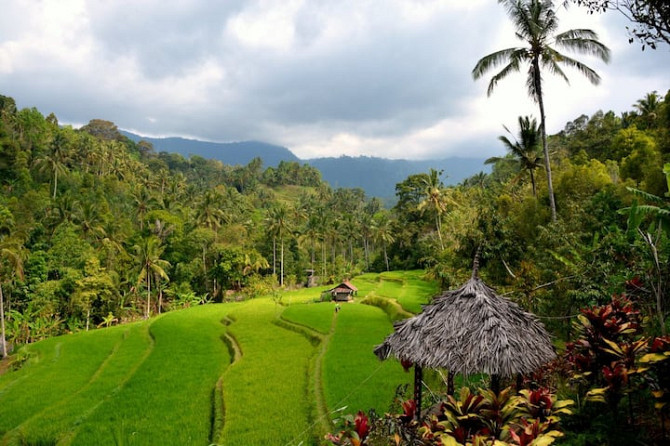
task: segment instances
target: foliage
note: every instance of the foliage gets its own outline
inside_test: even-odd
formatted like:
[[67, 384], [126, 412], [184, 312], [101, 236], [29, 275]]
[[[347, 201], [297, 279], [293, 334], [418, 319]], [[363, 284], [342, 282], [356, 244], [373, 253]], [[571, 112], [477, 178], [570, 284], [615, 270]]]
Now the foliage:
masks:
[[354, 445], [397, 444], [493, 446], [516, 445], [549, 445], [562, 435], [559, 429], [560, 416], [572, 414], [569, 408], [574, 402], [567, 400], [559, 400], [546, 389], [525, 390], [516, 396], [510, 387], [497, 394], [489, 390], [484, 390], [474, 393], [464, 386], [457, 397], [447, 395], [446, 399], [436, 404], [421, 422], [416, 421], [416, 404], [411, 400], [402, 402], [403, 413], [386, 415], [380, 418], [368, 416], [359, 411], [355, 418], [345, 416], [343, 430], [336, 435], [328, 434], [325, 438], [335, 445]]
[[616, 10], [634, 24], [632, 28], [626, 27], [630, 36], [629, 43], [638, 40], [642, 45], [642, 51], [647, 46], [653, 49], [657, 49], [657, 44], [664, 43], [670, 45], [670, 6], [665, 0], [621, 0], [617, 1], [605, 0], [570, 0], [574, 3], [588, 8], [590, 12], [604, 12], [610, 10]]

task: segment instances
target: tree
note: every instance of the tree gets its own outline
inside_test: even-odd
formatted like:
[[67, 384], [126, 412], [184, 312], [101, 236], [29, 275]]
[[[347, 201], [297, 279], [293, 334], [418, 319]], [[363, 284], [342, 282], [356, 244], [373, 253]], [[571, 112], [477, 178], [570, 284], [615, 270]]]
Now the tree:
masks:
[[112, 122], [99, 119], [93, 119], [87, 124], [81, 127], [80, 131], [88, 133], [102, 140], [108, 141], [113, 140], [117, 140], [121, 141], [125, 138], [119, 131], [117, 126]]
[[58, 183], [58, 174], [65, 175], [67, 172], [66, 166], [69, 156], [66, 145], [68, 141], [59, 132], [55, 137], [51, 145], [51, 149], [49, 154], [46, 154], [42, 157], [35, 160], [35, 165], [40, 172], [49, 171], [53, 178], [53, 192], [52, 199], [56, 198]]
[[[662, 335], [666, 335], [665, 325], [664, 300], [663, 266], [668, 264], [660, 258], [659, 246], [662, 233], [670, 234], [670, 210], [663, 198], [632, 188], [627, 189], [647, 201], [656, 204], [644, 205], [639, 205], [635, 201], [631, 207], [623, 209], [619, 212], [628, 213], [628, 233], [638, 233], [648, 247], [653, 261], [655, 279], [649, 280], [656, 302], [656, 311]], [[666, 163], [663, 169], [668, 190], [670, 190], [670, 163]], [[646, 230], [641, 229], [641, 225], [646, 216], [651, 217], [652, 222]], [[666, 196], [670, 196], [670, 192], [666, 192]]]
[[377, 241], [381, 242], [386, 269], [388, 271], [390, 270], [389, 259], [388, 260], [387, 248], [388, 244], [392, 243], [396, 240], [393, 235], [393, 231], [392, 222], [386, 213], [380, 213], [375, 216], [373, 229], [374, 231], [374, 235]]
[[[636, 39], [642, 43], [642, 51], [647, 45], [655, 50], [658, 43], [665, 43], [670, 45], [670, 3], [666, 0], [570, 0], [571, 2], [588, 8], [590, 12], [605, 12], [609, 10], [617, 11], [630, 21], [636, 24], [633, 29], [626, 27], [630, 36], [629, 43], [631, 43]], [[566, 0], [564, 4], [570, 3]]]
[[85, 312], [86, 318], [86, 323], [85, 330], [88, 331], [90, 326], [91, 313], [93, 306], [96, 302], [102, 305], [106, 304], [109, 305], [119, 294], [112, 278], [106, 270], [100, 266], [99, 258], [92, 256], [86, 260], [84, 271], [84, 277], [76, 281], [76, 290], [72, 297], [73, 302], [77, 303], [80, 308]]
[[[493, 157], [486, 160], [485, 164], [509, 161], [515, 162], [521, 171], [527, 171], [530, 176], [532, 185], [533, 197], [537, 196], [534, 172], [542, 164], [539, 156], [540, 142], [541, 142], [540, 131], [535, 118], [525, 117], [518, 117], [519, 127], [519, 139], [515, 139], [513, 144], [505, 135], [498, 138], [505, 146], [512, 158]], [[508, 133], [512, 133], [505, 126]]]
[[656, 121], [659, 118], [659, 114], [662, 102], [661, 98], [656, 91], [646, 94], [644, 98], [638, 100], [633, 106], [638, 112], [643, 125], [641, 128], [653, 128]]
[[435, 223], [441, 249], [444, 250], [444, 246], [441, 231], [441, 219], [442, 215], [446, 210], [446, 197], [444, 194], [443, 185], [439, 177], [442, 173], [442, 171], [439, 172], [434, 169], [430, 169], [429, 174], [423, 179], [424, 193], [424, 199], [419, 203], [418, 208], [420, 210], [427, 208], [431, 209], [435, 214]]
[[279, 239], [280, 245], [280, 286], [283, 286], [284, 282], [284, 237], [290, 230], [291, 226], [289, 220], [289, 212], [286, 206], [281, 205], [268, 209], [266, 220], [269, 231], [273, 238], [273, 260], [276, 260], [276, 240]]
[[157, 280], [162, 279], [170, 280], [165, 269], [171, 266], [168, 261], [161, 259], [164, 249], [158, 238], [152, 235], [140, 241], [140, 243], [135, 245], [134, 248], [137, 258], [140, 262], [140, 271], [137, 281], [138, 285], [145, 280], [147, 291], [147, 298], [145, 314], [145, 318], [149, 319], [150, 313], [151, 283], [152, 276]]
[[527, 79], [528, 95], [540, 106], [540, 125], [552, 220], [557, 221], [556, 208], [547, 143], [545, 111], [543, 96], [542, 70], [555, 74], [569, 81], [561, 67], [566, 66], [576, 69], [596, 86], [600, 81], [600, 77], [595, 71], [584, 64], [558, 51], [556, 47], [596, 56], [605, 62], [609, 62], [609, 49], [598, 41], [598, 36], [594, 31], [586, 29], [575, 29], [553, 35], [559, 25], [551, 0], [498, 0], [506, 6], [508, 15], [515, 24], [517, 37], [524, 42], [526, 46], [509, 48], [492, 53], [479, 60], [472, 71], [473, 79], [479, 79], [487, 72], [503, 64], [502, 69], [491, 78], [487, 92], [489, 97], [499, 82], [513, 72], [520, 71], [522, 64], [529, 65]]
[[209, 190], [205, 192], [197, 206], [196, 215], [196, 221], [200, 226], [211, 229], [215, 234], [221, 226], [225, 216], [223, 212], [220, 208], [220, 195], [215, 191]]
[[4, 299], [2, 287], [2, 280], [3, 266], [8, 265], [11, 269], [13, 274], [23, 279], [23, 263], [21, 255], [21, 245], [15, 240], [9, 237], [10, 231], [14, 224], [13, 216], [8, 209], [0, 205], [0, 302], [0, 352], [2, 358], [6, 358], [8, 354], [7, 350], [5, 326]]

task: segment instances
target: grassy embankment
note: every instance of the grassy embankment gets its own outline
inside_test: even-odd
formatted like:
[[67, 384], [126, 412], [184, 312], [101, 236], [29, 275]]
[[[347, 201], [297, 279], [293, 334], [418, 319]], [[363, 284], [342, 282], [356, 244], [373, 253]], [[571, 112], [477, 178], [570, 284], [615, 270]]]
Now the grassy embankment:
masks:
[[[323, 288], [283, 293], [281, 306], [268, 296], [237, 304], [209, 305], [167, 314], [144, 322], [51, 339], [26, 347], [32, 358], [21, 370], [0, 376], [0, 443], [49, 444], [252, 444], [312, 444], [318, 442], [337, 409], [347, 405], [347, 412], [373, 407], [384, 412], [398, 384], [411, 380], [394, 361], [379, 362], [371, 351], [392, 329], [389, 316], [377, 307], [359, 304], [366, 295], [389, 301], [425, 303], [433, 293], [431, 286], [425, 287], [416, 272], [387, 275], [364, 275], [352, 281], [360, 289], [356, 303], [345, 304], [336, 317], [333, 303], [313, 303]], [[231, 366], [231, 356], [240, 356]]]

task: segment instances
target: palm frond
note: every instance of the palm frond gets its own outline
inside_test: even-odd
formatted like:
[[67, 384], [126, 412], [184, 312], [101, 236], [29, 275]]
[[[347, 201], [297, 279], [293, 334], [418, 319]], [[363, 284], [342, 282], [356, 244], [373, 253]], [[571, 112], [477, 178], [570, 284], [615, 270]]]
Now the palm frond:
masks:
[[506, 149], [512, 151], [518, 144], [518, 142], [513, 143], [505, 136], [500, 136], [499, 135], [498, 140], [502, 142]]
[[634, 195], [642, 198], [648, 201], [658, 203], [664, 203], [664, 202], [663, 198], [657, 196], [641, 190], [635, 188], [629, 187], [625, 188]]
[[562, 61], [566, 57], [550, 49], [548, 49], [546, 57], [542, 57], [542, 66], [546, 69], [552, 74], [556, 75], [560, 77], [568, 84], [570, 84], [569, 79], [562, 69], [557, 61]]
[[617, 211], [620, 215], [624, 215], [629, 214], [629, 226], [631, 226], [630, 221], [637, 220], [637, 227], [641, 221], [642, 217], [647, 216], [651, 216], [656, 218], [661, 219], [667, 220], [670, 216], [670, 210], [661, 208], [651, 205], [635, 205], [635, 206], [623, 208]]
[[475, 80], [481, 77], [490, 70], [500, 65], [507, 63], [511, 60], [513, 60], [513, 55], [522, 48], [508, 48], [490, 54], [480, 59], [472, 70], [472, 75]]
[[610, 58], [610, 52], [609, 48], [597, 40], [599, 36], [594, 32], [587, 29], [578, 29], [574, 30], [570, 30], [555, 36], [555, 44], [560, 47], [581, 53], [598, 57], [605, 62], [609, 62]]
[[577, 70], [593, 84], [598, 85], [602, 79], [600, 77], [594, 70], [583, 63], [576, 60], [567, 56], [563, 55], [560, 62], [568, 66]]
[[502, 70], [492, 77], [487, 90], [487, 95], [490, 96], [497, 85], [498, 82], [506, 77], [511, 73], [515, 71], [518, 72], [520, 68], [520, 64], [518, 59], [514, 59], [506, 66]]

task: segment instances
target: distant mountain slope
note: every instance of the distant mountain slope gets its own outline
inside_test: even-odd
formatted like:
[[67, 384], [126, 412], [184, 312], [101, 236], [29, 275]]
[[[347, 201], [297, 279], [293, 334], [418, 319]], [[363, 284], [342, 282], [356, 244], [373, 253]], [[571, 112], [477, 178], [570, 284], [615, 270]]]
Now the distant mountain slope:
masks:
[[367, 195], [388, 198], [395, 196], [395, 185], [404, 180], [410, 175], [429, 171], [429, 169], [444, 170], [443, 180], [446, 185], [454, 185], [481, 171], [490, 171], [489, 167], [484, 165], [484, 159], [455, 157], [438, 160], [395, 160], [373, 157], [355, 157], [344, 156], [336, 158], [321, 158], [305, 160], [306, 162], [320, 170], [323, 178], [329, 182], [332, 187], [360, 187], [364, 189]]
[[120, 132], [134, 141], [144, 140], [151, 143], [157, 152], [161, 151], [178, 153], [186, 157], [196, 155], [210, 159], [216, 159], [230, 165], [246, 165], [255, 157], [262, 157], [264, 167], [276, 167], [280, 161], [301, 161], [290, 150], [284, 147], [257, 141], [248, 141], [225, 143], [219, 143], [188, 139], [179, 137], [155, 138], [141, 136], [125, 131]]
[[135, 141], [144, 140], [152, 143], [156, 151], [175, 152], [187, 157], [197, 155], [206, 158], [219, 160], [228, 165], [246, 165], [255, 157], [262, 158], [264, 167], [276, 167], [280, 161], [292, 161], [310, 164], [322, 173], [322, 178], [334, 188], [342, 187], [351, 188], [360, 187], [370, 196], [375, 196], [391, 200], [395, 197], [395, 185], [404, 180], [410, 175], [425, 172], [432, 168], [438, 170], [444, 170], [443, 182], [448, 185], [454, 185], [481, 171], [490, 171], [489, 167], [484, 165], [484, 158], [463, 158], [455, 157], [437, 160], [393, 160], [375, 157], [352, 157], [348, 156], [320, 158], [301, 160], [285, 147], [254, 141], [223, 143], [208, 142], [177, 137], [161, 138], [144, 137], [122, 130], [124, 135]]

